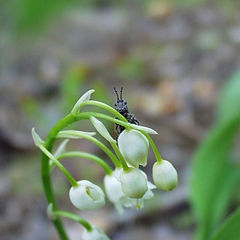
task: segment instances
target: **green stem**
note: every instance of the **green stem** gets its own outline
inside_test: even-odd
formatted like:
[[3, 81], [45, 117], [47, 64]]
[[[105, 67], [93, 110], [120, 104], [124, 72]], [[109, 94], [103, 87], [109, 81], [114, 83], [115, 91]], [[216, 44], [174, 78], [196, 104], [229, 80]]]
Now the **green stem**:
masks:
[[[53, 211], [57, 210], [57, 206], [55, 198], [52, 184], [51, 177], [49, 173], [49, 157], [45, 154], [43, 152], [42, 157], [42, 162], [41, 173], [43, 186], [44, 190], [47, 200], [48, 204], [52, 203], [52, 207]], [[49, 133], [45, 143], [45, 148], [50, 152], [51, 152], [55, 141], [55, 137], [59, 131], [75, 121], [82, 119], [80, 117], [76, 119], [73, 114], [69, 114], [58, 122], [52, 129]], [[65, 230], [61, 220], [58, 216], [56, 218], [52, 220], [55, 227], [61, 240], [69, 240], [69, 238]]]
[[[104, 114], [88, 112], [88, 113], [84, 112], [86, 113], [82, 113], [75, 115], [71, 113], [69, 114], [58, 122], [51, 130], [48, 135], [45, 144], [45, 148], [50, 152], [51, 152], [55, 142], [57, 133], [62, 130], [62, 129], [75, 122], [84, 119], [88, 119], [92, 116], [94, 116], [98, 118], [102, 118], [121, 125], [127, 129], [129, 129], [133, 128], [130, 124], [130, 123], [119, 120], [112, 117], [110, 117]], [[53, 212], [57, 210], [56, 200], [55, 199], [54, 194], [49, 168], [49, 157], [45, 154], [43, 152], [42, 157], [42, 166], [41, 173], [43, 186], [47, 200], [48, 204], [52, 203]], [[69, 239], [66, 233], [63, 225], [61, 220], [58, 216], [57, 218], [53, 220], [53, 222], [55, 226], [61, 240], [69, 240]]]
[[[57, 133], [62, 130], [62, 129], [75, 122], [84, 119], [88, 119], [92, 116], [93, 116], [91, 113], [87, 114], [83, 113], [76, 115], [70, 113], [58, 122], [51, 130], [46, 138], [45, 147], [49, 152], [51, 152], [55, 142]], [[49, 167], [49, 157], [45, 154], [43, 152], [42, 157], [42, 162], [41, 173], [43, 186], [44, 190], [47, 200], [48, 204], [52, 203], [52, 207], [55, 212], [57, 210], [57, 206], [54, 194], [53, 187], [50, 174]], [[61, 219], [58, 217], [52, 221], [58, 233], [61, 240], [69, 240], [69, 239], [62, 223]], [[109, 118], [113, 120], [115, 119], [113, 118]]]
[[160, 154], [156, 145], [153, 140], [148, 133], [147, 133], [143, 131], [141, 131], [146, 137], [148, 140], [152, 148], [156, 158], [157, 162], [161, 163], [162, 162], [162, 158]]
[[85, 227], [88, 232], [92, 231], [92, 227], [90, 223], [89, 223], [84, 219], [77, 215], [69, 212], [57, 210], [58, 211], [53, 211], [53, 215], [56, 216], [61, 217], [65, 217], [73, 220], [79, 223], [84, 227]]
[[54, 164], [59, 167], [59, 168], [65, 175], [66, 176], [73, 187], [77, 187], [78, 185], [77, 181], [74, 178], [68, 170], [53, 156], [43, 145], [39, 145], [39, 147], [42, 151], [43, 153], [49, 157], [49, 159], [51, 159]]
[[97, 106], [106, 110], [110, 112], [124, 122], [128, 122], [126, 118], [120, 113], [116, 110], [110, 106], [104, 103], [98, 101], [90, 100], [88, 101], [84, 101], [86, 102], [82, 103], [82, 106], [90, 105]]
[[81, 117], [85, 116], [85, 118], [89, 118], [91, 116], [95, 116], [93, 117], [104, 119], [120, 125], [124, 127], [128, 130], [132, 129], [133, 128], [135, 127], [133, 126], [128, 122], [125, 122], [115, 118], [109, 116], [105, 114], [94, 112], [83, 112], [85, 113], [81, 113], [75, 116], [78, 118], [80, 115]]
[[127, 171], [129, 168], [127, 164], [125, 159], [121, 153], [116, 143], [117, 142], [110, 142], [110, 143], [114, 150], [120, 160], [124, 170]]
[[[134, 125], [129, 123], [130, 122], [124, 122], [118, 119], [116, 119], [107, 115], [101, 113], [89, 112], [83, 112], [85, 113], [81, 113], [81, 114], [93, 116], [97, 118], [101, 118], [118, 124], [124, 127], [128, 130], [129, 129], [134, 128]], [[149, 142], [152, 148], [156, 158], [159, 163], [162, 161], [162, 158], [158, 150], [156, 145], [148, 133], [142, 130], [140, 130], [136, 128], [136, 130], [140, 131], [141, 132], [145, 135]]]
[[[109, 157], [112, 161], [116, 167], [117, 168], [121, 167], [121, 165], [118, 159], [117, 158], [108, 147], [101, 142], [95, 138], [94, 137], [83, 134], [82, 135], [79, 131], [77, 134], [77, 135], [92, 142], [102, 149]], [[61, 131], [58, 137], [61, 137], [62, 134], [64, 137], [67, 136], [68, 130], [64, 131]]]
[[[112, 171], [112, 169], [104, 160], [97, 156], [96, 155], [85, 152], [77, 151], [72, 151], [70, 152], [66, 152], [60, 155], [59, 155], [57, 159], [60, 160], [64, 158], [75, 157], [80, 157], [89, 159], [99, 164], [105, 171], [108, 175], [111, 175]], [[53, 163], [51, 164], [50, 165], [50, 170], [51, 172], [54, 166], [54, 163]]]

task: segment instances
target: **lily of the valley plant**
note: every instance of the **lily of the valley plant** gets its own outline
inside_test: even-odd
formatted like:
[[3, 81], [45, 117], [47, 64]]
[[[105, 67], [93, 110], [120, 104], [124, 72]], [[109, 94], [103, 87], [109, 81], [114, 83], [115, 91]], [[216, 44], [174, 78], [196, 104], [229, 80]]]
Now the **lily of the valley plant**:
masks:
[[[77, 102], [70, 113], [56, 124], [49, 133], [45, 141], [40, 138], [33, 127], [32, 134], [35, 145], [42, 151], [42, 180], [44, 189], [48, 204], [47, 212], [49, 217], [53, 222], [61, 240], [70, 240], [61, 221], [62, 217], [69, 218], [81, 224], [85, 229], [82, 236], [82, 240], [105, 240], [109, 239], [105, 233], [99, 228], [94, 226], [78, 215], [73, 213], [59, 210], [56, 203], [51, 178], [51, 173], [55, 166], [59, 168], [69, 181], [71, 185], [69, 192], [69, 199], [76, 208], [83, 210], [94, 210], [102, 207], [105, 203], [105, 193], [109, 201], [111, 201], [119, 212], [122, 213], [124, 209], [133, 207], [138, 209], [143, 207], [144, 201], [153, 197], [153, 190], [157, 188], [166, 191], [171, 190], [177, 186], [178, 182], [178, 178], [176, 170], [170, 162], [163, 160], [154, 142], [149, 134], [158, 134], [152, 129], [147, 127], [135, 125], [130, 123], [117, 111], [113, 108], [101, 102], [90, 100], [91, 95], [95, 90], [89, 90]], [[88, 159], [97, 163], [104, 170], [106, 174], [103, 180], [105, 192], [97, 185], [87, 180], [76, 180], [60, 161], [64, 158], [71, 158], [76, 157]], [[113, 163], [114, 169], [103, 159], [93, 154], [80, 151], [66, 151], [66, 145], [70, 140], [79, 138], [87, 140], [95, 144], [104, 151], [106, 155]], [[143, 171], [139, 169], [139, 164], [143, 167], [147, 165], [149, 145], [151, 146], [156, 157], [156, 161], [153, 166], [153, 178], [154, 184], [147, 180], [147, 176]], [[76, 130], [63, 130], [71, 124], [84, 119], [89, 120], [97, 132], [87, 132]], [[113, 138], [103, 123], [99, 120], [107, 120], [120, 125], [126, 129], [119, 136], [117, 141]], [[105, 109], [113, 115], [111, 116], [105, 114], [94, 112], [82, 112], [83, 106], [92, 105]], [[111, 148], [93, 136], [97, 133], [108, 141]], [[55, 142], [58, 138], [63, 140], [54, 153], [52, 150]]]

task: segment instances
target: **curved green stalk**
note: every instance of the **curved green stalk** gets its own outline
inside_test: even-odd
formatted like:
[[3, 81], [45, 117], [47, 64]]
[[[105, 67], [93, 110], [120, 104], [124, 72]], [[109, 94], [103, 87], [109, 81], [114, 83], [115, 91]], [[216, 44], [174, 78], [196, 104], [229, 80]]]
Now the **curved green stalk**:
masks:
[[97, 106], [106, 110], [110, 112], [118, 118], [124, 122], [128, 122], [126, 118], [120, 113], [116, 110], [110, 106], [104, 103], [98, 101], [90, 100], [88, 101], [86, 101], [82, 103], [82, 106], [90, 105]]
[[[107, 115], [101, 113], [91, 112], [86, 112], [84, 113], [80, 113], [83, 114], [90, 115], [95, 117], [97, 118], [101, 118], [118, 124], [126, 128], [126, 129], [133, 128], [134, 130], [134, 125], [129, 123], [130, 122], [124, 122], [118, 119], [116, 119]], [[158, 162], [161, 162], [162, 160], [162, 158], [158, 150], [156, 145], [148, 133], [142, 130], [140, 130], [136, 128], [136, 130], [140, 131], [141, 132], [145, 135], [149, 142], [152, 148], [156, 158]]]
[[[117, 158], [108, 147], [101, 142], [95, 138], [94, 137], [79, 133], [77, 135], [94, 143], [104, 151], [109, 157], [113, 162], [116, 167], [117, 168], [121, 167], [121, 165], [118, 159]], [[59, 138], [63, 136], [61, 136], [62, 134], [65, 138], [64, 134], [65, 135], [68, 135], [63, 133], [67, 132], [65, 133], [67, 133], [68, 130], [59, 132], [60, 133], [59, 136], [57, 134], [58, 139]]]
[[81, 117], [81, 119], [84, 115], [85, 118], [90, 118], [90, 116], [93, 116], [97, 118], [101, 118], [112, 122], [120, 125], [124, 127], [128, 130], [132, 129], [133, 127], [134, 129], [134, 125], [128, 122], [125, 122], [115, 118], [107, 115], [105, 114], [94, 112], [85, 112], [81, 113], [77, 115], [76, 114], [76, 118]]
[[[52, 203], [52, 207], [53, 211], [57, 211], [57, 207], [53, 189], [51, 178], [49, 172], [49, 158], [46, 154], [42, 153], [42, 162], [41, 173], [43, 185], [48, 204]], [[72, 114], [69, 114], [58, 122], [52, 129], [49, 133], [45, 143], [45, 148], [50, 152], [51, 152], [55, 141], [55, 137], [60, 130], [67, 126], [77, 120], [76, 119]], [[61, 240], [69, 240], [61, 220], [58, 216], [56, 218], [52, 220]]]
[[[66, 152], [62, 154], [59, 155], [57, 159], [60, 160], [64, 158], [75, 157], [80, 157], [89, 159], [99, 164], [105, 171], [108, 175], [111, 175], [112, 171], [113, 171], [111, 167], [101, 158], [93, 154], [88, 153], [86, 152], [76, 151], [72, 151], [70, 152]], [[50, 170], [51, 172], [54, 167], [54, 163], [53, 163], [51, 164], [50, 165]]]
[[[51, 152], [55, 142], [57, 133], [69, 125], [77, 121], [84, 119], [89, 119], [92, 115], [91, 113], [87, 114], [83, 113], [78, 114], [77, 116], [71, 113], [70, 113], [59, 121], [51, 130], [48, 135], [45, 142], [45, 148], [50, 152]], [[57, 206], [54, 194], [53, 187], [49, 170], [49, 158], [46, 154], [42, 153], [42, 161], [41, 174], [44, 191], [47, 199], [48, 204], [52, 204], [52, 207], [53, 211], [57, 211]], [[61, 220], [58, 216], [56, 218], [52, 220], [61, 240], [69, 240]]]
[[110, 142], [110, 143], [114, 150], [120, 160], [124, 170], [128, 170], [129, 168], [127, 164], [125, 159], [121, 153], [116, 143], [117, 142]]
[[85, 227], [88, 232], [92, 231], [92, 227], [91, 224], [90, 224], [84, 219], [77, 215], [70, 212], [57, 210], [52, 212], [54, 216], [61, 217], [65, 217], [73, 220], [79, 223], [84, 227]]
[[[57, 134], [63, 129], [69, 125], [77, 121], [84, 119], [88, 119], [92, 116], [94, 116], [98, 118], [102, 118], [121, 125], [127, 129], [135, 128], [131, 124], [112, 117], [110, 117], [104, 114], [92, 112], [86, 112], [84, 113], [80, 113], [76, 115], [75, 115], [71, 113], [66, 116], [57, 123], [52, 129], [49, 133], [46, 139], [45, 146], [46, 149], [50, 152], [51, 152], [55, 142]], [[57, 211], [57, 206], [54, 194], [49, 168], [49, 156], [48, 156], [44, 153], [42, 153], [42, 168], [41, 173], [43, 185], [48, 204], [52, 204], [52, 209], [53, 211]], [[69, 240], [61, 220], [59, 216], [56, 216], [56, 218], [52, 220], [54, 224], [61, 240]], [[158, 156], [154, 143], [153, 145], [151, 140], [150, 139], [150, 144], [151, 144], [154, 150], [155, 155]]]
[[[91, 112], [86, 112], [81, 114], [84, 114], [93, 116], [97, 118], [101, 118], [115, 123], [120, 125], [126, 128], [126, 129], [133, 128], [134, 130], [134, 125], [129, 123], [130, 122], [124, 122], [118, 119], [116, 119], [107, 115], [101, 113]], [[156, 145], [149, 134], [146, 132], [142, 130], [140, 130], [136, 128], [136, 130], [140, 131], [141, 132], [145, 135], [149, 142], [152, 148], [156, 158], [158, 162], [161, 162], [162, 160], [162, 158], [160, 154]]]
[[53, 163], [54, 164], [59, 167], [59, 168], [65, 175], [66, 176], [73, 187], [77, 187], [78, 185], [77, 181], [74, 178], [68, 170], [53, 156], [43, 145], [39, 145], [40, 150], [41, 149], [43, 153], [49, 157], [49, 159], [51, 159]]
[[153, 140], [148, 133], [147, 133], [143, 131], [141, 131], [146, 137], [148, 140], [152, 148], [156, 158], [157, 162], [161, 163], [162, 162], [162, 158], [160, 154], [156, 145]]

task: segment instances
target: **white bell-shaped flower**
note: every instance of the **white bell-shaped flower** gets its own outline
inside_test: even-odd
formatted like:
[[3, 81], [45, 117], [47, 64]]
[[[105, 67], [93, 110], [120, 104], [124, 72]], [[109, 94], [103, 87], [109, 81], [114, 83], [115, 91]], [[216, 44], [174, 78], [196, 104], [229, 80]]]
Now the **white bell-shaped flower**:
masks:
[[[132, 199], [130, 200], [135, 200], [135, 202], [131, 202], [131, 204], [134, 204], [134, 207], [138, 209], [140, 209], [144, 207], [144, 203], [146, 199], [147, 200], [151, 199], [154, 195], [152, 190], [157, 188], [156, 187], [156, 186], [150, 182], [148, 180], [147, 185], [147, 190], [145, 194], [144, 194], [142, 198], [138, 199]], [[128, 207], [128, 205], [126, 202], [125, 206]]]
[[178, 182], [178, 175], [176, 170], [170, 162], [165, 160], [163, 160], [159, 163], [160, 162], [156, 162], [153, 166], [153, 170], [152, 171], [153, 175], [153, 179], [155, 184], [160, 190], [169, 191], [173, 189], [177, 186]]
[[147, 181], [147, 190], [145, 194], [143, 195], [142, 200], [146, 200], [151, 199], [154, 195], [152, 191], [154, 189], [156, 189], [156, 186], [149, 181]]
[[82, 238], [84, 240], [110, 240], [110, 238], [108, 238], [108, 237], [101, 228], [94, 226], [93, 227], [92, 231], [90, 231], [90, 232], [85, 229], [83, 233]]
[[147, 176], [144, 171], [140, 170], [140, 171], [144, 176], [147, 182], [147, 190], [144, 195], [139, 199], [135, 199], [137, 200], [135, 204], [135, 207], [139, 209], [144, 207], [144, 201], [152, 198], [154, 195], [152, 190], [157, 188], [156, 187], [156, 186], [149, 181], [148, 180]]
[[[136, 199], [131, 199], [124, 194], [122, 190], [122, 187], [120, 181], [120, 171], [119, 169], [115, 169], [113, 173], [109, 176], [110, 175], [106, 175], [104, 178], [104, 185], [107, 197], [114, 205], [117, 211], [121, 214], [123, 213], [123, 207], [134, 207], [134, 203], [132, 203], [132, 200], [136, 201], [134, 200]], [[125, 205], [127, 204], [128, 206]]]
[[123, 193], [130, 198], [136, 198], [138, 199], [142, 197], [146, 193], [147, 189], [147, 180], [143, 173], [142, 174], [141, 170], [134, 168], [130, 168], [126, 171], [122, 170], [120, 173], [120, 180]]
[[[151, 191], [157, 187], [149, 181], [147, 183], [147, 190], [143, 197], [139, 199], [134, 198], [130, 198], [123, 193], [122, 188], [120, 181], [120, 170], [116, 169], [111, 176], [107, 175], [104, 178], [104, 183], [105, 189], [108, 199], [112, 202], [119, 213], [122, 214], [125, 206], [125, 208], [142, 208], [144, 204], [144, 201], [153, 197], [153, 192]], [[147, 180], [147, 177], [144, 172], [141, 171], [146, 178]]]
[[125, 195], [126, 196], [122, 197], [120, 202], [121, 204], [121, 206], [123, 206], [127, 208], [133, 208], [140, 209], [144, 207], [144, 203], [146, 199], [147, 200], [151, 199], [154, 195], [152, 190], [157, 188], [156, 187], [156, 186], [150, 182], [148, 180], [147, 185], [147, 190], [145, 194], [140, 198], [139, 199], [135, 198], [130, 198]]
[[85, 210], [92, 210], [97, 209], [101, 207], [105, 204], [105, 196], [101, 188], [87, 180], [80, 180], [82, 181], [78, 181], [78, 186], [76, 187], [71, 187], [69, 194], [70, 199], [74, 206], [75, 206], [80, 209]]
[[146, 166], [147, 162], [149, 143], [147, 139], [140, 131], [132, 129], [133, 130], [126, 131], [128, 130], [124, 130], [119, 136], [118, 139], [118, 144], [120, 151], [126, 160], [128, 164], [134, 167], [138, 167], [139, 165]]

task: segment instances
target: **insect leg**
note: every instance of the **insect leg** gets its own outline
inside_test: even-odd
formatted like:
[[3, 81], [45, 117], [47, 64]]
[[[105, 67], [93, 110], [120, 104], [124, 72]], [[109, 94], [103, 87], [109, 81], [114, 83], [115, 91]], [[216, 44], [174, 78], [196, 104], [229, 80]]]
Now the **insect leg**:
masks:
[[134, 124], [139, 125], [139, 121], [135, 118], [134, 114], [128, 113], [128, 114], [127, 118], [130, 123]]

